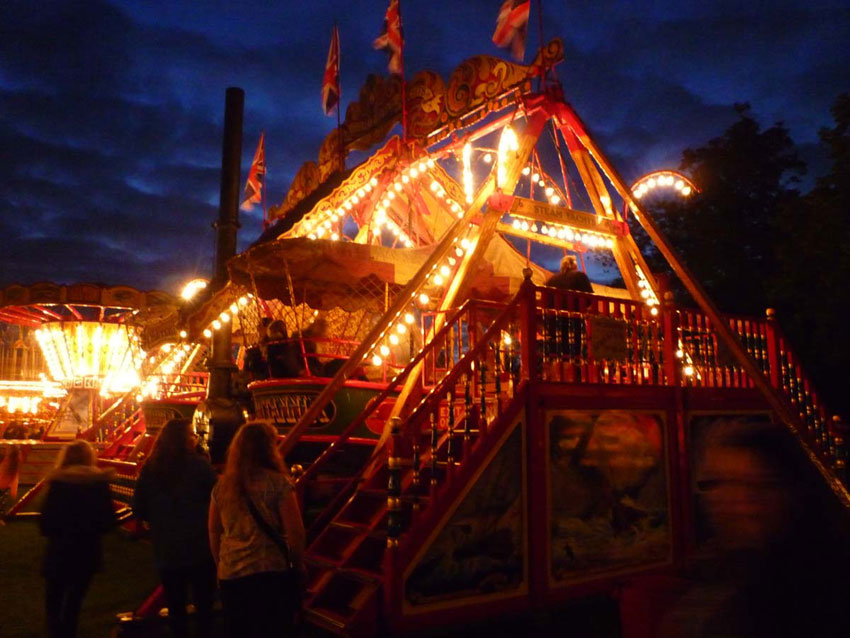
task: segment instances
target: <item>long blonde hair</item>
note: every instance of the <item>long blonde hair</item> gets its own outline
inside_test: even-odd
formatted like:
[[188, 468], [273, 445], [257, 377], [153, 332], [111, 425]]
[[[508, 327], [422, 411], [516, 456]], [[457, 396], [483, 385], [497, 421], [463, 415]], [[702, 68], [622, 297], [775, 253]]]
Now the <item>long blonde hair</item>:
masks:
[[239, 429], [229, 447], [224, 472], [219, 481], [220, 489], [231, 496], [244, 496], [252, 479], [257, 477], [263, 469], [288, 475], [288, 472], [277, 448], [277, 433], [269, 423], [260, 422], [246, 424]]

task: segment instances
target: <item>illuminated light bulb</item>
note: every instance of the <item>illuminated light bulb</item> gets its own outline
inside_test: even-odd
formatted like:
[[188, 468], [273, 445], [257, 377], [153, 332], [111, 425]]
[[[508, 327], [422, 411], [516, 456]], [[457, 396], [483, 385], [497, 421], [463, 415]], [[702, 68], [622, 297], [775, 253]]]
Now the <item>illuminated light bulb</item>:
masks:
[[684, 182], [680, 179], [675, 182], [674, 188], [679, 191], [681, 191], [684, 187], [685, 186]]
[[464, 250], [468, 250], [470, 246], [470, 242], [468, 238], [464, 238], [460, 240], [460, 245]]
[[549, 229], [549, 233], [548, 233], [550, 237], [555, 238], [558, 234], [558, 230], [554, 227], [550, 227]]
[[191, 349], [191, 347], [189, 344], [185, 344], [183, 347], [184, 353], [188, 353]]
[[430, 300], [429, 296], [425, 293], [424, 292], [419, 295], [419, 300], [420, 304], [424, 305], [428, 304]]
[[560, 239], [565, 239], [567, 235], [567, 230], [565, 229], [561, 229], [557, 231], [557, 237]]
[[410, 182], [410, 179], [408, 175], [404, 174], [403, 174], [401, 179], [404, 184], [406, 184]]
[[426, 163], [429, 168], [433, 168], [435, 164], [435, 162], [432, 158], [428, 158], [426, 162]]
[[550, 201], [551, 204], [556, 205], [560, 203], [560, 197], [556, 194], [551, 196]]
[[464, 252], [462, 248], [459, 247], [455, 249], [455, 253], [457, 257], [462, 257], [464, 254]]
[[400, 334], [405, 334], [407, 330], [407, 328], [403, 323], [399, 323], [396, 327], [397, 332]]
[[505, 334], [503, 340], [504, 344], [508, 346], [512, 345], [512, 339], [510, 335], [509, 334]]
[[646, 183], [646, 186], [650, 189], [655, 188], [657, 184], [657, 180], [654, 178], [649, 178]]
[[308, 239], [312, 240], [316, 240], [317, 238], [315, 234], [310, 234], [309, 236], [308, 234]]
[[227, 312], [222, 312], [220, 315], [220, 319], [222, 323], [226, 323], [230, 321], [230, 316]]
[[239, 311], [239, 307], [236, 302], [234, 302], [229, 306], [231, 313], [231, 314], [236, 315]]
[[419, 173], [419, 172], [416, 167], [411, 167], [410, 170], [410, 175], [413, 179], [414, 178], [418, 177]]
[[636, 199], [641, 199], [643, 196], [645, 192], [641, 189], [635, 189], [635, 191], [633, 191], [633, 194]]
[[389, 347], [385, 345], [381, 345], [380, 347], [380, 351], [381, 355], [385, 357], [389, 355], [390, 351]]
[[545, 187], [545, 183], [543, 179], [539, 180], [538, 184], [541, 188]]
[[443, 285], [443, 279], [441, 275], [434, 275], [433, 280], [434, 285], [439, 286]]
[[584, 239], [584, 238], [581, 233], [577, 233], [579, 232], [575, 233], [574, 239], [576, 242], [583, 243]]
[[398, 336], [394, 334], [389, 335], [389, 340], [392, 345], [398, 345], [399, 341]]
[[530, 227], [531, 232], [536, 232], [538, 231], [538, 227], [537, 224], [533, 223], [532, 223]]
[[323, 227], [327, 229], [330, 229], [332, 225], [332, 222], [329, 220], [325, 220], [323, 223]]
[[432, 181], [430, 188], [431, 191], [436, 192], [440, 187], [439, 183], [435, 181]]
[[356, 194], [351, 197], [351, 203], [355, 205], [359, 203], [360, 199]]
[[380, 366], [382, 363], [382, 359], [379, 354], [375, 354], [372, 358], [372, 364], [375, 366]]
[[426, 171], [427, 165], [424, 161], [419, 164], [419, 170], [424, 173]]
[[575, 234], [572, 230], [572, 229], [567, 228], [566, 230], [565, 228], [565, 238], [569, 241], [573, 241], [575, 238]]
[[652, 308], [651, 308], [650, 312], [652, 316], [657, 316], [658, 314], [658, 308], [654, 307]]
[[181, 330], [179, 334], [180, 337], [184, 339], [188, 336], [188, 335], [187, 331], [183, 330]]
[[549, 233], [549, 227], [548, 227], [544, 225], [541, 228], [541, 232], [548, 235]]
[[372, 177], [369, 183], [374, 187], [378, 185], [378, 180], [374, 177]]
[[534, 182], [538, 182], [540, 178], [539, 174], [535, 172], [530, 179]]
[[155, 361], [155, 357], [153, 356], [151, 356], [148, 361], [149, 363], [153, 364]]
[[339, 236], [337, 233], [333, 233], [330, 238], [332, 241], [336, 241], [339, 240]]
[[392, 191], [388, 191], [387, 194], [387, 199], [391, 200], [395, 198], [395, 193]]
[[520, 229], [521, 225], [520, 221], [518, 219], [514, 219], [512, 225], [514, 229]]
[[401, 192], [403, 187], [402, 188], [402, 184], [395, 182], [393, 186], [396, 192]]
[[347, 200], [343, 205], [343, 208], [350, 211], [353, 207], [352, 202]]
[[521, 229], [521, 230], [526, 231], [529, 229], [529, 225], [527, 221], [523, 220], [520, 225]]
[[207, 338], [209, 338], [212, 336], [212, 332], [208, 329], [205, 329], [203, 332], [203, 336]]
[[683, 373], [684, 371], [685, 376], [692, 376], [694, 373], [694, 367], [691, 365], [686, 365], [684, 368]]
[[675, 354], [676, 357], [680, 359], [681, 359], [684, 357], [684, 353], [682, 349], [678, 349]]
[[554, 193], [554, 188], [550, 186], [546, 187], [544, 192], [547, 197], [551, 197]]
[[491, 153], [485, 153], [485, 154], [482, 159], [483, 159], [484, 162], [489, 164], [490, 163], [492, 162], [492, 156], [489, 154]]
[[613, 249], [614, 245], [614, 240], [611, 238], [607, 238], [605, 241], [605, 247], [609, 249]]
[[455, 258], [453, 257], [449, 257], [448, 260], [450, 266], [454, 266], [457, 263]]
[[219, 330], [222, 326], [221, 322], [217, 319], [212, 322], [212, 326], [214, 330]]
[[686, 185], [682, 188], [681, 193], [682, 195], [686, 197], [690, 195], [692, 191], [691, 187]]
[[411, 313], [406, 313], [404, 319], [404, 320], [406, 324], [411, 324], [414, 322], [415, 318], [413, 314]]
[[444, 277], [448, 277], [450, 273], [450, 270], [448, 266], [444, 265], [440, 267], [440, 272]]
[[640, 291], [640, 293], [641, 297], [645, 299], [649, 297], [650, 295], [650, 291], [647, 289], [645, 288]]

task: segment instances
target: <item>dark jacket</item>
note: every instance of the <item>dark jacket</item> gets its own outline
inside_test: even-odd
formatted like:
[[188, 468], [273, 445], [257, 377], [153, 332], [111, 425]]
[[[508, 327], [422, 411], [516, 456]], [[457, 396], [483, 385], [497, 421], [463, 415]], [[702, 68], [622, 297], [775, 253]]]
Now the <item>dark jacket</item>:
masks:
[[47, 537], [47, 545], [43, 568], [45, 574], [75, 574], [92, 573], [101, 569], [102, 558], [101, 536], [114, 525], [115, 519], [109, 487], [110, 474], [93, 467], [83, 466], [72, 466], [56, 470], [50, 477], [40, 519], [41, 532]]
[[576, 270], [565, 272], [560, 272], [551, 277], [547, 282], [545, 286], [577, 291], [593, 293], [593, 289], [590, 280], [584, 272]]
[[174, 485], [170, 485], [148, 465], [143, 466], [136, 484], [133, 499], [133, 509], [137, 519], [149, 522], [155, 558], [159, 568], [176, 568], [196, 566], [212, 560], [208, 539], [207, 522], [211, 491], [216, 481], [216, 476], [208, 460], [199, 454], [190, 454], [183, 469]]

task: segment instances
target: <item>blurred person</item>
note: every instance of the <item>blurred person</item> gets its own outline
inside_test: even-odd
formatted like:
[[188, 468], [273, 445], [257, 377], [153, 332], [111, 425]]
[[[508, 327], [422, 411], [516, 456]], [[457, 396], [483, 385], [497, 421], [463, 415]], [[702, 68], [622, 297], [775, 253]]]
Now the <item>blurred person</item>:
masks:
[[593, 291], [592, 285], [586, 274], [578, 269], [577, 259], [574, 255], [568, 254], [561, 259], [559, 272], [549, 278], [545, 285], [549, 287], [592, 293]]
[[703, 458], [696, 472], [697, 485], [712, 534], [687, 572], [692, 585], [663, 620], [658, 635], [664, 638], [697, 637], [803, 637], [834, 638], [850, 636], [850, 617], [846, 610], [846, 573], [850, 564], [843, 539], [847, 536], [847, 513], [843, 511], [793, 437], [781, 427], [743, 422], [733, 422], [708, 439]]
[[110, 474], [97, 468], [94, 448], [85, 440], [77, 440], [67, 445], [60, 453], [56, 468], [47, 476], [47, 490], [40, 516], [40, 528], [47, 541], [43, 570], [46, 582], [46, 615], [49, 638], [73, 638], [76, 634], [78, 616], [85, 596], [94, 574], [101, 568], [102, 558], [101, 537], [115, 522], [109, 486]]
[[178, 637], [188, 636], [187, 600], [190, 589], [197, 616], [198, 636], [209, 636], [211, 631], [212, 607], [216, 587], [215, 570], [209, 546], [206, 522], [211, 492], [216, 480], [216, 476], [206, 456], [196, 452], [197, 437], [190, 419], [172, 419], [164, 425], [154, 444], [153, 450], [140, 471], [133, 497], [133, 510], [138, 520], [147, 522], [150, 527], [155, 559], [169, 612], [168, 620], [173, 634]]
[[290, 378], [298, 376], [300, 367], [294, 349], [294, 344], [288, 342], [288, 333], [285, 323], [281, 320], [275, 320], [269, 326], [269, 343], [267, 347], [267, 357], [271, 378]]
[[221, 594], [229, 635], [235, 638], [248, 638], [285, 635], [291, 634], [299, 610], [301, 570], [305, 539], [305, 532], [292, 482], [276, 447], [276, 433], [269, 424], [251, 422], [238, 431], [229, 449], [224, 473], [214, 489], [209, 512], [209, 532], [212, 551], [217, 567]]
[[252, 381], [269, 379], [269, 368], [265, 351], [269, 339], [268, 332], [268, 327], [272, 323], [272, 319], [268, 317], [262, 317], [257, 326], [257, 343], [247, 348], [245, 353], [244, 368]]
[[20, 446], [14, 444], [8, 447], [5, 454], [0, 462], [0, 525], [4, 525], [3, 518], [5, 514], [15, 501], [17, 497], [18, 486], [22, 456]]

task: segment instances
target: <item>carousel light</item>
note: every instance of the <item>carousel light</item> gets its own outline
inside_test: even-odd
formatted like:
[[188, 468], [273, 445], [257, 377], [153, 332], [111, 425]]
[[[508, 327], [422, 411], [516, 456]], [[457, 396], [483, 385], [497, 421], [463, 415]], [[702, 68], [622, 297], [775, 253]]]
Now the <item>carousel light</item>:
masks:
[[518, 219], [514, 219], [512, 224], [513, 228], [519, 230], [521, 225], [521, 223]]
[[605, 247], [609, 249], [613, 249], [614, 245], [614, 240], [611, 238], [606, 238], [605, 243]]
[[151, 364], [155, 363], [155, 362], [156, 359], [154, 355], [150, 356], [148, 362]]
[[544, 180], [540, 179], [538, 183], [539, 187], [543, 188], [545, 187], [545, 183]]
[[421, 305], [426, 305], [428, 304], [430, 300], [429, 296], [425, 293], [424, 292], [419, 295], [418, 299]]
[[460, 245], [463, 250], [469, 250], [471, 244], [469, 239], [464, 237], [460, 242]]
[[402, 190], [403, 186], [399, 182], [395, 182], [392, 187], [396, 190], [395, 191], [400, 193]]
[[199, 291], [205, 289], [208, 283], [207, 280], [198, 278], [190, 281], [184, 286], [180, 294], [183, 299], [187, 301], [195, 297]]
[[415, 166], [410, 167], [410, 175], [413, 179], [414, 178], [418, 177], [419, 173], [419, 172]]
[[390, 190], [388, 190], [387, 193], [387, 199], [389, 200], [393, 200], [395, 197], [396, 196], [394, 192]]
[[657, 184], [657, 181], [653, 176], [646, 181], [646, 184], [647, 188], [651, 189], [655, 188]]
[[165, 343], [161, 348], [164, 353], [169, 353], [172, 349], [173, 345], [169, 343]]
[[546, 187], [544, 192], [547, 197], [551, 197], [554, 193], [554, 188], [550, 186]]
[[681, 359], [684, 357], [684, 353], [682, 349], [681, 348], [676, 350], [675, 356], [680, 359]]
[[422, 161], [419, 165], [419, 171], [423, 173], [425, 172], [428, 166], [426, 162], [424, 161]]
[[369, 184], [374, 187], [376, 187], [378, 184], [378, 180], [374, 177], [373, 176], [370, 180]]
[[398, 336], [394, 334], [389, 335], [389, 340], [392, 345], [398, 345], [399, 341]]
[[407, 330], [407, 328], [404, 323], [401, 323], [397, 324], [396, 329], [399, 334], [405, 334]]
[[448, 256], [448, 261], [450, 266], [455, 266], [456, 264], [457, 263], [455, 258], [450, 256], [449, 258]]
[[519, 148], [519, 143], [516, 134], [510, 126], [505, 126], [502, 132], [499, 143], [498, 152], [497, 181], [498, 188], [504, 188], [507, 177], [507, 167], [508, 153], [517, 151]]
[[439, 286], [443, 285], [443, 278], [438, 274], [433, 276], [433, 281], [434, 285]]
[[503, 341], [504, 345], [509, 346], [512, 344], [512, 339], [510, 335], [511, 334], [505, 333], [503, 339]]
[[483, 157], [483, 161], [488, 164], [492, 163], [492, 157], [489, 153], [485, 153]]
[[527, 166], [522, 169], [522, 175], [526, 176], [529, 175], [530, 171], [531, 170], [529, 166]]
[[686, 365], [683, 370], [685, 376], [693, 376], [694, 372], [694, 367], [691, 365]]
[[390, 351], [389, 347], [385, 345], [381, 345], [380, 348], [380, 352], [383, 357], [387, 357], [389, 355]]
[[526, 231], [529, 229], [529, 225], [527, 221], [523, 220], [520, 225], [521, 226], [521, 230]]
[[212, 321], [212, 326], [214, 330], [219, 330], [222, 326], [221, 322], [217, 319]]
[[652, 307], [650, 311], [651, 315], [653, 316], [657, 316], [658, 314], [658, 308], [656, 307]]
[[333, 233], [330, 238], [333, 241], [335, 241], [339, 240], [339, 234], [335, 233]]
[[209, 338], [212, 336], [212, 332], [208, 329], [205, 329], [203, 332], [203, 336], [207, 338]]
[[448, 277], [450, 273], [450, 269], [448, 266], [444, 265], [440, 267], [440, 272], [444, 277]]
[[457, 257], [462, 257], [464, 254], [464, 252], [462, 248], [459, 247], [455, 249], [455, 253]]
[[372, 358], [372, 364], [375, 366], [380, 366], [382, 363], [382, 359], [379, 354], [375, 354]]
[[350, 202], [354, 205], [358, 204], [360, 200], [359, 196], [355, 194], [355, 195], [352, 196]]
[[403, 174], [401, 178], [403, 183], [406, 184], [407, 184], [410, 182], [410, 178], [407, 174]]
[[409, 312], [405, 314], [404, 320], [406, 324], [412, 324], [415, 320], [415, 316], [411, 313]]
[[531, 181], [534, 182], [538, 182], [540, 178], [539, 174], [535, 172], [531, 177]]
[[432, 168], [434, 167], [435, 163], [434, 159], [432, 158], [428, 158], [426, 162], [427, 166], [427, 167]]
[[550, 199], [550, 203], [554, 205], [558, 205], [560, 202], [560, 197], [557, 195], [552, 195]]
[[239, 307], [236, 302], [234, 302], [229, 306], [232, 315], [237, 315], [239, 311]]
[[692, 191], [691, 187], [686, 185], [682, 188], [681, 193], [682, 195], [686, 197], [690, 195]]
[[230, 321], [230, 316], [227, 312], [222, 312], [220, 315], [220, 319], [222, 323], [226, 323]]

